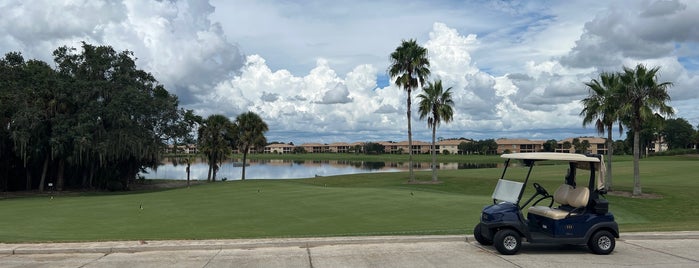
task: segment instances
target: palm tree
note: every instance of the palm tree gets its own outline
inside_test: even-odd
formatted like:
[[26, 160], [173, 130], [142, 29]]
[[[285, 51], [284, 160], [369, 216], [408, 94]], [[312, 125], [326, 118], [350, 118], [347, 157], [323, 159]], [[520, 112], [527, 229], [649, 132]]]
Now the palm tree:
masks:
[[391, 78], [395, 78], [394, 82], [398, 86], [403, 88], [407, 93], [407, 114], [408, 132], [410, 181], [414, 181], [412, 150], [411, 108], [411, 97], [413, 89], [424, 85], [426, 78], [430, 75], [428, 55], [427, 49], [418, 45], [414, 39], [407, 41], [403, 40], [400, 46], [390, 55], [391, 63], [388, 71]]
[[644, 122], [651, 119], [657, 115], [663, 115], [670, 116], [674, 115], [674, 111], [672, 107], [668, 106], [666, 102], [671, 100], [666, 88], [672, 86], [671, 82], [658, 83], [656, 78], [659, 67], [648, 69], [643, 64], [638, 64], [635, 69], [624, 67], [623, 71], [620, 75], [621, 85], [622, 83], [620, 97], [623, 102], [620, 107], [620, 116], [628, 118], [628, 123], [634, 134], [634, 182], [633, 195], [637, 196], [642, 194], [640, 179], [639, 158], [640, 160], [640, 136]]
[[583, 126], [594, 123], [597, 130], [600, 135], [604, 134], [606, 129], [607, 135], [606, 143], [607, 153], [607, 169], [606, 190], [611, 191], [613, 186], [612, 181], [612, 165], [613, 147], [612, 128], [615, 122], [618, 122], [619, 128], [619, 135], [623, 134], [623, 128], [622, 123], [619, 117], [619, 108], [620, 102], [618, 95], [621, 84], [619, 75], [615, 73], [601, 73], [600, 80], [594, 79], [590, 82], [585, 83], [589, 91], [589, 96], [581, 101], [584, 107], [580, 114], [583, 118]]
[[432, 145], [431, 149], [432, 159], [432, 181], [437, 181], [436, 164], [436, 143], [435, 139], [436, 133], [436, 129], [442, 121], [446, 123], [452, 121], [453, 115], [453, 111], [452, 107], [454, 103], [451, 96], [451, 86], [444, 92], [441, 79], [433, 83], [431, 81], [424, 89], [424, 93], [422, 93], [417, 96], [420, 100], [419, 105], [420, 120], [427, 118], [428, 127], [432, 129]]
[[202, 124], [198, 131], [198, 137], [199, 149], [207, 158], [209, 166], [207, 181], [216, 181], [216, 174], [225, 156], [231, 153], [230, 142], [233, 125], [227, 117], [219, 114], [210, 115]]
[[240, 115], [235, 119], [236, 131], [236, 138], [238, 149], [242, 151], [243, 155], [242, 172], [241, 180], [245, 180], [245, 171], [247, 155], [250, 149], [254, 147], [258, 149], [266, 145], [266, 140], [264, 133], [268, 131], [268, 127], [261, 117], [253, 112], [248, 112]]

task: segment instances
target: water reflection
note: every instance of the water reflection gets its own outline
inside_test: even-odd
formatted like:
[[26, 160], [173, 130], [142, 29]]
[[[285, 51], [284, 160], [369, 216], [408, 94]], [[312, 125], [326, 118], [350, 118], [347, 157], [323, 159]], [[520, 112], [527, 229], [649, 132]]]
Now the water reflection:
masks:
[[[253, 179], [281, 179], [304, 178], [363, 173], [394, 172], [407, 171], [409, 167], [409, 162], [390, 162], [334, 160], [250, 160], [246, 169], [246, 178]], [[148, 173], [141, 174], [148, 179], [186, 179], [186, 158], [169, 158], [155, 170], [147, 170]], [[217, 179], [239, 180], [241, 176], [242, 164], [238, 158], [227, 162], [221, 166], [217, 175]], [[206, 180], [208, 171], [208, 165], [200, 159], [192, 159], [190, 170], [190, 180]], [[466, 163], [438, 163], [438, 169], [445, 170], [483, 168], [494, 168], [498, 164], [490, 163], [486, 164]], [[415, 162], [414, 167], [418, 170], [430, 170], [430, 162]]]

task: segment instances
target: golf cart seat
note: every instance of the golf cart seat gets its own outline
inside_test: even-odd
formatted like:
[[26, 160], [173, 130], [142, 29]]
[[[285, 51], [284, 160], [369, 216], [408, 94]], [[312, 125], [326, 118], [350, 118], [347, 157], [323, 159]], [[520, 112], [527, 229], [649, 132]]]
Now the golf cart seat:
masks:
[[538, 215], [556, 220], [563, 219], [571, 215], [576, 215], [577, 210], [584, 209], [587, 205], [589, 200], [590, 192], [587, 187], [578, 187], [574, 188], [567, 184], [563, 184], [558, 188], [554, 194], [554, 200], [561, 205], [557, 208], [542, 206], [533, 206], [529, 208], [528, 213]]

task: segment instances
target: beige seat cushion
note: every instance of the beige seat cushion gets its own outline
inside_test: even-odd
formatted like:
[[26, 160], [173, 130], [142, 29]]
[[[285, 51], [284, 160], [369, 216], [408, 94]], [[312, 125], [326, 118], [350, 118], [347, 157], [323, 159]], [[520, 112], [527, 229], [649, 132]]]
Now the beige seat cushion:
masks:
[[569, 214], [569, 211], [549, 207], [545, 206], [534, 206], [529, 208], [528, 213], [529, 213], [542, 216], [556, 220], [563, 219]]
[[[571, 188], [573, 187], [565, 184], [560, 186], [554, 194], [554, 200], [562, 205], [569, 205], [575, 208], [578, 208], [586, 206], [589, 199], [589, 189], [586, 187]], [[569, 215], [576, 215], [576, 213], [571, 213], [565, 210], [543, 206], [534, 206], [529, 208], [528, 213], [530, 213], [550, 218], [556, 220], [563, 219]], [[561, 200], [565, 198], [565, 201]]]
[[590, 196], [589, 189], [586, 187], [576, 187], [576, 188], [569, 191], [567, 197], [568, 204], [573, 207], [578, 208], [587, 206], [589, 199], [589, 194]]
[[570, 185], [566, 184], [562, 184], [554, 193], [553, 197], [554, 201], [562, 205], [568, 205], [567, 197], [570, 190], [574, 188]]

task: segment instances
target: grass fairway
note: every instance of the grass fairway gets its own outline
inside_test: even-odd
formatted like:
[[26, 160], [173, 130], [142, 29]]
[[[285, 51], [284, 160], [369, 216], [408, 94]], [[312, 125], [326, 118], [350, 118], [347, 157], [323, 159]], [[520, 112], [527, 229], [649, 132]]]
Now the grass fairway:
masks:
[[[441, 184], [405, 184], [407, 173], [378, 173], [294, 180], [254, 180], [221, 182], [165, 191], [109, 194], [86, 194], [78, 196], [56, 196], [52, 199], [46, 196], [0, 199], [0, 242], [79, 241], [118, 240], [195, 239], [324, 236], [365, 235], [436, 234], [469, 234], [479, 218], [482, 207], [492, 202], [490, 196], [501, 170], [502, 169], [484, 169], [440, 171]], [[641, 199], [609, 195], [610, 209], [616, 216], [622, 232], [635, 231], [699, 230], [699, 200], [696, 195], [699, 184], [696, 174], [699, 157], [658, 157], [643, 160], [641, 164], [643, 192], [661, 195], [661, 199]], [[551, 191], [561, 183], [566, 166], [543, 165], [534, 169], [532, 178]], [[615, 185], [622, 190], [630, 190], [632, 185], [632, 162], [623, 158], [614, 164]], [[428, 181], [431, 172], [418, 172], [418, 179]], [[524, 197], [528, 198], [533, 191], [530, 185]], [[510, 171], [524, 173], [524, 167]]]

